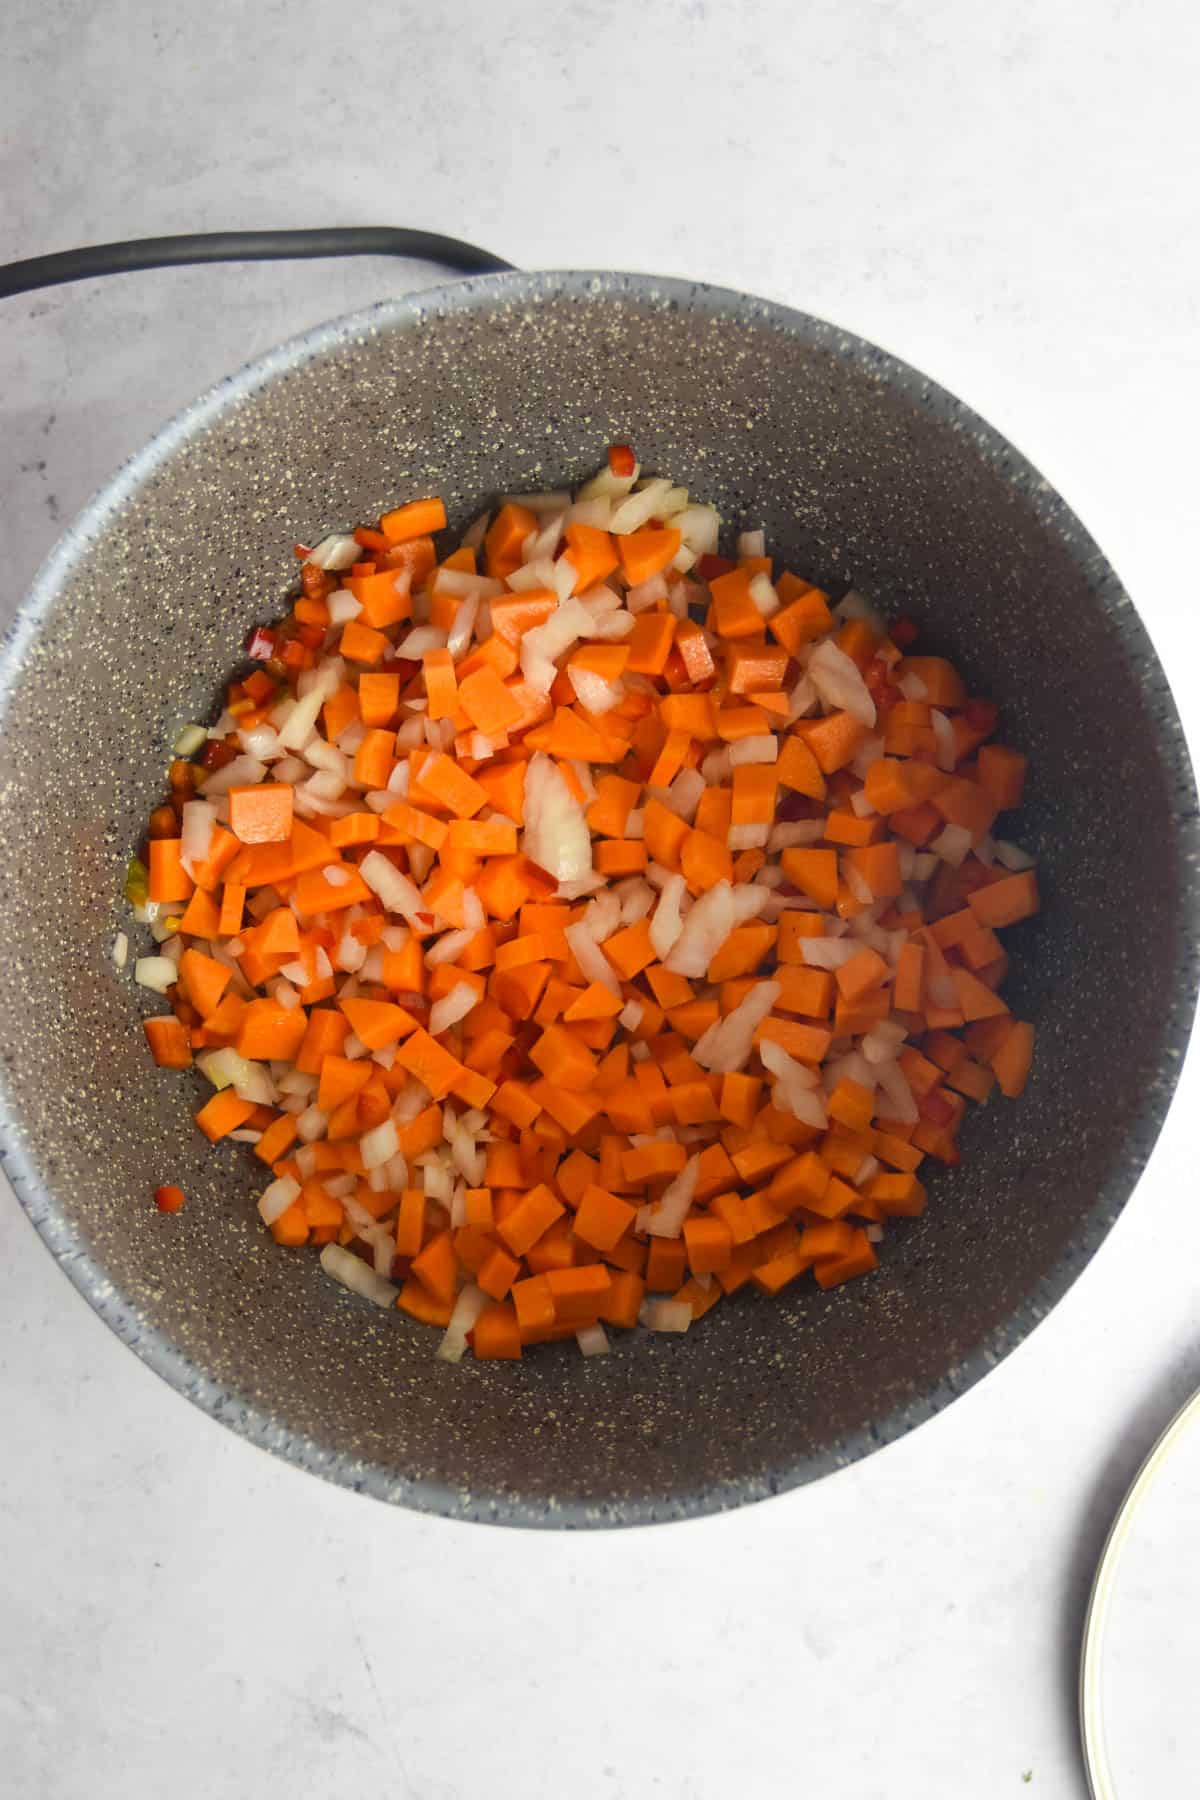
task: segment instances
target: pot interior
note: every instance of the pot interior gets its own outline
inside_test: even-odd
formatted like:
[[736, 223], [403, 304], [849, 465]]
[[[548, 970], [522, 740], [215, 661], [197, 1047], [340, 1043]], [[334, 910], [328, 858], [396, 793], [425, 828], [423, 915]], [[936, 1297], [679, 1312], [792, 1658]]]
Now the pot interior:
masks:
[[[674, 1518], [762, 1497], [861, 1454], [935, 1412], [1029, 1330], [1088, 1258], [1129, 1194], [1166, 1112], [1194, 999], [1189, 862], [1195, 853], [1194, 789], [1175, 709], [1145, 634], [1107, 564], [1064, 504], [1004, 442], [945, 393], [870, 346], [805, 317], [697, 286], [625, 276], [509, 276], [481, 279], [389, 304], [284, 347], [198, 403], [140, 456], [72, 529], [45, 570], [6, 658], [0, 762], [0, 924], [12, 971], [0, 997], [7, 1168], [36, 1224], [87, 1298], [147, 1361], [222, 1420], [307, 1467], [383, 1497], [461, 1517], [576, 1526]], [[761, 525], [781, 563], [839, 593], [852, 584], [923, 625], [922, 649], [946, 652], [1002, 709], [1002, 735], [1032, 758], [1027, 804], [1010, 829], [1041, 861], [1045, 913], [1011, 933], [1010, 1005], [1039, 1026], [1035, 1073], [1022, 1101], [971, 1109], [960, 1168], [930, 1171], [926, 1217], [889, 1232], [878, 1274], [827, 1295], [802, 1282], [773, 1304], [741, 1294], [683, 1338], [616, 1334], [612, 1355], [584, 1363], [573, 1345], [543, 1346], [518, 1364], [438, 1364], [430, 1331], [351, 1299], [322, 1275], [314, 1255], [280, 1252], [259, 1228], [253, 1201], [267, 1179], [244, 1146], [208, 1147], [189, 1121], [206, 1083], [153, 1068], [139, 1026], [143, 995], [109, 960], [113, 937], [128, 922], [120, 884], [182, 723], [207, 719], [250, 625], [279, 611], [295, 569], [290, 545], [436, 490], [461, 528], [496, 494], [577, 483], [613, 440], [719, 507], [731, 531]], [[160, 1182], [180, 1183], [190, 1202], [177, 1217], [156, 1216], [149, 1197]]]

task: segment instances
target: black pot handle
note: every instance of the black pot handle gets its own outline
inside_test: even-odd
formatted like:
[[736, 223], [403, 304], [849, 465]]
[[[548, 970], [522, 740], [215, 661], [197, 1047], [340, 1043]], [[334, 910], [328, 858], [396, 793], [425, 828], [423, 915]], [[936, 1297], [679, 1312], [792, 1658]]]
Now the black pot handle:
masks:
[[391, 255], [441, 263], [467, 274], [503, 272], [514, 266], [485, 250], [455, 238], [417, 229], [367, 226], [255, 232], [222, 232], [141, 239], [93, 246], [26, 259], [0, 267], [0, 298], [86, 279], [157, 267], [205, 263], [380, 255]]

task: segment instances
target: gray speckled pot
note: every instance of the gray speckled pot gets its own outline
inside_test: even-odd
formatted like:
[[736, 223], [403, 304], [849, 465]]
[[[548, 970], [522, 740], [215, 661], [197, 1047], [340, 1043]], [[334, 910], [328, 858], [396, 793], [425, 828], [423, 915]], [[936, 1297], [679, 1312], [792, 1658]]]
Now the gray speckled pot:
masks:
[[[0, 998], [5, 1166], [43, 1239], [99, 1314], [154, 1368], [220, 1420], [307, 1468], [385, 1499], [466, 1519], [578, 1527], [677, 1519], [761, 1498], [861, 1455], [938, 1411], [1031, 1329], [1091, 1255], [1129, 1194], [1160, 1127], [1176, 1078], [1195, 997], [1195, 791], [1179, 724], [1162, 671], [1115, 575], [1064, 503], [1002, 439], [923, 376], [824, 323], [731, 294], [645, 277], [571, 275], [477, 277], [319, 329], [262, 360], [188, 409], [90, 506], [45, 567], [3, 661], [0, 760], [0, 931], [10, 970]], [[279, 607], [294, 570], [291, 541], [376, 513], [399, 496], [440, 490], [460, 526], [495, 492], [575, 481], [615, 438], [717, 505], [733, 526], [763, 526], [790, 565], [835, 589], [853, 582], [919, 621], [1004, 708], [1005, 734], [1033, 756], [1021, 838], [1044, 858], [1044, 918], [1011, 934], [1013, 1004], [1041, 1025], [1035, 1077], [1019, 1106], [997, 1101], [969, 1121], [963, 1167], [934, 1176], [927, 1217], [889, 1239], [879, 1274], [826, 1297], [806, 1284], [774, 1305], [739, 1296], [685, 1339], [621, 1336], [609, 1358], [583, 1363], [572, 1346], [547, 1346], [518, 1364], [437, 1364], [431, 1333], [335, 1290], [311, 1256], [279, 1253], [255, 1222], [256, 1165], [234, 1145], [212, 1154], [188, 1121], [202, 1082], [152, 1069], [138, 1027], [139, 995], [110, 964], [124, 864], [159, 789], [175, 730], [207, 711], [249, 625]], [[155, 1215], [149, 1195], [165, 1179], [185, 1187], [190, 1205], [174, 1219]]]

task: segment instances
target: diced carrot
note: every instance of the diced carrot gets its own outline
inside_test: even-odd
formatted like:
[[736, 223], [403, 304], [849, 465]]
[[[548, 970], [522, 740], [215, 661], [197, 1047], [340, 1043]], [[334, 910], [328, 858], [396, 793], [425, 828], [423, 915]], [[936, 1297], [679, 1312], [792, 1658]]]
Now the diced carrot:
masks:
[[285, 842], [291, 837], [293, 818], [293, 788], [284, 781], [253, 786], [233, 787], [228, 793], [230, 826], [234, 835], [240, 842], [251, 844]]
[[[473, 1354], [479, 1360], [519, 1360], [522, 1354], [522, 1338], [515, 1309], [498, 1298], [482, 1310], [470, 1334]], [[482, 1270], [477, 1278], [482, 1286], [483, 1276]]]
[[150, 901], [169, 902], [190, 899], [195, 884], [181, 864], [181, 838], [159, 838], [150, 840], [148, 854], [149, 871], [148, 892]]
[[524, 541], [537, 526], [537, 516], [528, 509], [515, 503], [507, 503], [499, 509], [486, 534], [484, 544], [487, 575], [494, 579], [506, 579], [518, 566]]
[[1031, 869], [1007, 876], [987, 886], [974, 889], [967, 897], [968, 906], [983, 925], [996, 929], [1010, 925], [1033, 915], [1039, 910], [1040, 903], [1036, 878]]
[[410, 501], [382, 515], [380, 521], [380, 530], [389, 543], [398, 544], [431, 534], [444, 528], [447, 522], [444, 504], [438, 496]]
[[143, 1020], [143, 1029], [155, 1062], [160, 1067], [179, 1069], [191, 1067], [193, 1059], [189, 1028], [172, 1014]]
[[210, 1141], [215, 1142], [243, 1126], [255, 1109], [255, 1103], [243, 1099], [231, 1088], [226, 1088], [213, 1095], [195, 1116], [195, 1122]]

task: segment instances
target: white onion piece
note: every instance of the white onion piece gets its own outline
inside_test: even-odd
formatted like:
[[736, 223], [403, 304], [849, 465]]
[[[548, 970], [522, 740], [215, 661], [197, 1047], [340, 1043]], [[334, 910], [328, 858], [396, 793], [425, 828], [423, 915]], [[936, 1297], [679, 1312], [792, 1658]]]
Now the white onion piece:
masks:
[[931, 841], [930, 850], [943, 861], [956, 868], [961, 866], [971, 849], [972, 839], [971, 833], [964, 827], [954, 824], [947, 824], [942, 831]]
[[683, 1224], [694, 1198], [698, 1178], [700, 1157], [699, 1152], [690, 1158], [676, 1177], [671, 1181], [658, 1201], [639, 1209], [636, 1226], [654, 1237], [675, 1238], [681, 1237]]
[[858, 722], [868, 727], [874, 727], [877, 717], [875, 703], [855, 662], [830, 639], [826, 639], [815, 649], [807, 664], [807, 675], [828, 707], [847, 710]]
[[564, 516], [566, 524], [577, 523], [589, 525], [601, 529], [607, 529], [611, 518], [612, 500], [602, 495], [577, 499], [568, 509]]
[[415, 931], [425, 931], [423, 915], [427, 909], [415, 885], [378, 851], [370, 851], [359, 866], [359, 874], [376, 895], [387, 911], [397, 913], [404, 917]]
[[843, 866], [843, 874], [848, 888], [854, 899], [864, 906], [871, 906], [874, 901], [874, 893], [861, 873], [854, 865], [847, 862]]
[[770, 834], [770, 827], [765, 823], [760, 824], [747, 824], [731, 826], [727, 832], [726, 845], [731, 852], [739, 852], [750, 849], [765, 848]]
[[625, 695], [625, 688], [620, 679], [610, 682], [594, 671], [568, 664], [567, 674], [579, 702], [590, 714], [603, 715], [619, 704]]
[[468, 1283], [458, 1294], [445, 1332], [435, 1353], [439, 1359], [453, 1363], [460, 1361], [467, 1347], [467, 1335], [473, 1328], [488, 1302], [487, 1296], [473, 1283]]
[[755, 1031], [769, 1013], [782, 992], [781, 984], [773, 981], [758, 982], [731, 1012], [708, 1029], [693, 1046], [692, 1055], [695, 1061], [712, 1072], [724, 1074], [742, 1070], [753, 1048]]
[[716, 509], [708, 505], [699, 504], [687, 506], [672, 517], [672, 526], [680, 531], [683, 544], [698, 557], [716, 553], [718, 546], [720, 520]]
[[332, 625], [343, 625], [358, 617], [362, 609], [361, 603], [348, 589], [340, 588], [329, 595], [326, 603]]
[[664, 1299], [646, 1299], [642, 1303], [639, 1313], [639, 1322], [649, 1331], [680, 1333], [687, 1332], [692, 1322], [692, 1310], [689, 1302]]
[[636, 999], [629, 999], [618, 1016], [618, 1021], [622, 1028], [631, 1032], [635, 1031], [640, 1027], [644, 1013], [644, 1005]]
[[576, 599], [565, 599], [544, 623], [526, 632], [521, 639], [521, 666], [525, 681], [543, 693], [548, 693], [557, 673], [556, 662], [580, 637], [589, 634], [595, 622], [593, 614]]
[[615, 642], [622, 640], [632, 632], [635, 622], [633, 615], [624, 609], [616, 611], [607, 611], [595, 618], [584, 635], [592, 641]]
[[465, 571], [440, 568], [435, 576], [433, 591], [435, 595], [447, 595], [461, 599], [474, 598], [476, 602], [499, 597], [506, 591], [504, 583], [496, 579], [478, 575]]
[[771, 828], [767, 846], [772, 853], [791, 847], [809, 845], [819, 842], [825, 835], [825, 819], [783, 822]]
[[615, 995], [621, 997], [621, 986], [617, 974], [588, 930], [585, 922], [581, 920], [567, 927], [564, 934], [582, 974], [588, 982], [599, 982]]
[[555, 564], [549, 555], [535, 560], [527, 561], [507, 577], [507, 589], [516, 592], [549, 589], [553, 591], [555, 572]]
[[849, 766], [852, 772], [864, 781], [872, 765], [885, 755], [885, 747], [882, 735], [876, 735], [867, 739], [862, 745]]
[[363, 552], [356, 538], [351, 535], [336, 533], [325, 536], [310, 550], [306, 561], [320, 569], [334, 572], [346, 569], [361, 559]]
[[924, 700], [927, 696], [928, 691], [925, 681], [913, 673], [907, 673], [900, 676], [896, 684], [904, 698], [908, 701], [917, 702]]
[[447, 638], [447, 648], [452, 658], [457, 661], [464, 655], [471, 643], [479, 613], [480, 599], [478, 593], [467, 596], [456, 611], [455, 618]]
[[592, 477], [578, 489], [577, 502], [600, 498], [607, 499], [620, 498], [629, 493], [640, 474], [640, 465], [635, 462], [631, 473], [627, 475], [616, 475], [607, 463]]
[[930, 714], [931, 723], [936, 741], [936, 760], [938, 768], [945, 772], [953, 772], [957, 762], [957, 749], [954, 731], [950, 720], [946, 714], [935, 707]]
[[850, 590], [832, 610], [834, 618], [841, 622], [852, 619], [861, 619], [869, 623], [878, 637], [882, 638], [886, 632], [886, 623], [884, 619], [866, 598], [855, 590]]
[[286, 754], [279, 741], [277, 734], [269, 724], [261, 723], [253, 727], [238, 732], [239, 741], [247, 754], [268, 763], [282, 759]]
[[164, 995], [168, 988], [175, 984], [178, 974], [175, 962], [170, 958], [164, 955], [139, 958], [134, 962], [134, 978], [136, 983]]
[[737, 539], [737, 554], [739, 558], [760, 558], [766, 556], [766, 543], [765, 532], [761, 529], [741, 531]]
[[358, 1143], [364, 1167], [369, 1170], [382, 1166], [399, 1152], [399, 1137], [394, 1123], [389, 1117], [379, 1125], [363, 1134]]
[[677, 816], [690, 824], [694, 822], [697, 809], [706, 789], [705, 780], [698, 769], [681, 769], [667, 790], [655, 790], [656, 796]]
[[1035, 859], [1013, 842], [996, 838], [993, 843], [996, 860], [1004, 867], [1013, 872], [1019, 872], [1035, 867]]
[[748, 587], [749, 596], [759, 613], [765, 618], [770, 617], [779, 610], [780, 603], [778, 594], [768, 575], [764, 571], [760, 571], [751, 578]]
[[650, 885], [639, 877], [631, 877], [617, 885], [614, 890], [620, 901], [620, 918], [622, 927], [637, 923], [648, 914], [655, 902], [655, 892]]
[[761, 914], [766, 898], [763, 890], [750, 883], [740, 883], [733, 886], [732, 894], [736, 927]]
[[819, 707], [820, 697], [815, 687], [806, 675], [802, 675], [788, 697], [788, 724], [792, 723], [801, 718], [811, 715]]
[[207, 860], [217, 815], [216, 807], [205, 800], [188, 801], [183, 805], [180, 860], [186, 872], [194, 878], [197, 868]]
[[355, 1255], [341, 1246], [331, 1243], [325, 1245], [320, 1252], [320, 1262], [325, 1272], [349, 1290], [382, 1308], [393, 1307], [399, 1291], [394, 1285], [369, 1268]]
[[779, 740], [772, 732], [744, 737], [728, 746], [728, 756], [731, 767], [753, 764], [773, 764], [778, 760]]
[[432, 651], [447, 647], [448, 633], [441, 629], [426, 625], [420, 625], [411, 630], [407, 637], [395, 645], [395, 655], [402, 660], [411, 661], [420, 661], [424, 656]]
[[575, 882], [593, 875], [591, 839], [583, 810], [570, 791], [561, 773], [551, 758], [538, 751], [530, 760], [526, 770], [524, 794], [525, 828], [522, 841], [523, 853], [534, 863], [561, 883]]
[[127, 934], [120, 930], [115, 936], [111, 952], [112, 961], [118, 970], [123, 970], [127, 964], [129, 949], [129, 942]]
[[608, 889], [588, 906], [583, 918], [590, 936], [598, 944], [603, 944], [622, 924], [620, 899], [614, 889]]
[[861, 1040], [861, 1051], [869, 1063], [876, 1064], [895, 1060], [897, 1053], [907, 1034], [904, 1027], [895, 1021], [885, 1020], [876, 1024]]
[[707, 754], [700, 765], [700, 773], [707, 786], [721, 785], [729, 780], [732, 769], [729, 746], [723, 745]]
[[665, 962], [677, 943], [683, 931], [681, 903], [687, 891], [686, 881], [681, 874], [671, 873], [662, 888], [659, 900], [649, 927], [650, 941], [660, 961]]
[[880, 1092], [887, 1105], [880, 1108], [886, 1116], [907, 1123], [916, 1121], [920, 1115], [910, 1085], [896, 1060], [874, 1064], [874, 1070]]
[[821, 1131], [827, 1127], [828, 1117], [825, 1105], [817, 1088], [817, 1078], [815, 1073], [796, 1061], [779, 1045], [768, 1040], [760, 1045], [759, 1052], [764, 1068], [775, 1077], [772, 1093], [773, 1104], [781, 1111], [790, 1111], [800, 1122]]
[[578, 1346], [585, 1357], [592, 1357], [609, 1353], [610, 1347], [608, 1336], [602, 1324], [596, 1323], [577, 1330], [575, 1335]]
[[266, 773], [266, 766], [259, 760], [248, 755], [240, 755], [220, 769], [208, 775], [203, 781], [202, 792], [206, 799], [225, 794], [234, 786], [255, 785], [261, 782]]
[[467, 982], [459, 982], [444, 996], [436, 1001], [430, 1009], [428, 1028], [429, 1034], [435, 1037], [460, 1021], [478, 1004], [479, 996], [477, 989]]
[[637, 614], [667, 600], [669, 591], [667, 582], [663, 574], [657, 574], [640, 583], [633, 586], [626, 592], [625, 603], [630, 613]]
[[292, 1177], [282, 1176], [271, 1183], [260, 1196], [256, 1206], [265, 1225], [269, 1226], [285, 1213], [300, 1195], [300, 1185]]
[[822, 1072], [823, 1087], [831, 1094], [841, 1080], [850, 1079], [862, 1086], [869, 1092], [874, 1093], [876, 1085], [878, 1070], [868, 1063], [860, 1053], [852, 1051], [837, 1058], [826, 1064]]
[[672, 482], [662, 478], [652, 478], [634, 492], [629, 494], [614, 507], [608, 529], [616, 535], [627, 535], [643, 527], [651, 517], [658, 515], [661, 503], [671, 490]]
[[859, 945], [854, 941], [823, 936], [800, 939], [800, 948], [803, 962], [808, 966], [829, 970], [834, 970], [850, 960], [855, 955], [859, 953]]
[[330, 1115], [313, 1104], [301, 1110], [297, 1118], [298, 1133], [304, 1143], [313, 1143], [323, 1136], [327, 1127]]
[[442, 963], [454, 961], [462, 950], [466, 948], [475, 934], [474, 929], [459, 929], [446, 932], [433, 941], [425, 953], [424, 959], [427, 967], [435, 967]]

